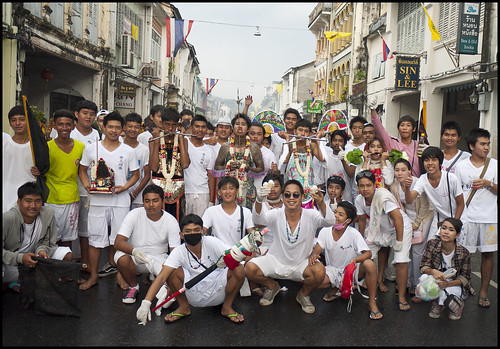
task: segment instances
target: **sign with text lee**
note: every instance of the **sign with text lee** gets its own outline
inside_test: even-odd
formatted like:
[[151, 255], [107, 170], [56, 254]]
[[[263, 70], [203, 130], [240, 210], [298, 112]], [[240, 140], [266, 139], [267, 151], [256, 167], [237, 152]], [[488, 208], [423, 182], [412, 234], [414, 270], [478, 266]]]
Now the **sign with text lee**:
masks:
[[123, 95], [116, 95], [114, 101], [114, 106], [117, 108], [121, 108], [134, 109], [135, 107], [135, 96]]
[[307, 103], [307, 113], [318, 114], [322, 114], [322, 101], [316, 100], [313, 102], [312, 100], [308, 100]]
[[478, 44], [480, 20], [480, 3], [470, 3], [467, 2], [463, 3], [459, 3], [460, 8], [459, 13], [459, 18], [457, 38], [457, 53], [462, 54], [477, 54], [478, 50]]
[[418, 90], [419, 83], [420, 57], [397, 56], [396, 61], [395, 88], [397, 90]]

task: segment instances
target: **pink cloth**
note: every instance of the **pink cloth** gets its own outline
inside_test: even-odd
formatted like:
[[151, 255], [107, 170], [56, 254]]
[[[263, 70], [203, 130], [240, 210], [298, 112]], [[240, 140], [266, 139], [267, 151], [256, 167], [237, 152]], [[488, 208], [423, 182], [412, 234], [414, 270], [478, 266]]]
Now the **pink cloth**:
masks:
[[404, 144], [401, 139], [390, 136], [385, 129], [381, 122], [380, 118], [378, 114], [375, 116], [371, 115], [371, 121], [374, 127], [376, 133], [379, 137], [383, 139], [387, 150], [389, 151], [393, 148], [398, 150], [403, 151], [408, 155], [408, 159], [412, 167], [412, 175], [416, 177], [420, 177], [421, 172], [419, 164], [419, 159], [417, 155], [418, 147], [418, 142], [413, 139], [409, 145]]

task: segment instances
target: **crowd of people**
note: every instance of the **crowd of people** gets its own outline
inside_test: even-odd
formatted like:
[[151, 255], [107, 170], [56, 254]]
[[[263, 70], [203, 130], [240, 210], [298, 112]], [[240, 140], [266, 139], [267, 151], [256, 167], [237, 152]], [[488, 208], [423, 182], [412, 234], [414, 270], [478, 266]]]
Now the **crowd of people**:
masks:
[[[36, 268], [38, 257], [80, 261], [85, 277], [77, 281], [82, 292], [99, 284], [99, 278], [116, 275], [117, 284], [124, 290], [123, 303], [135, 304], [140, 288], [136, 275], [145, 274], [150, 286], [137, 312], [137, 318], [145, 324], [151, 317], [151, 302], [158, 297], [158, 305], [170, 295], [177, 294], [164, 308], [177, 301], [178, 307], [164, 318], [165, 322], [174, 322], [191, 314], [190, 307], [222, 305], [221, 315], [236, 323], [244, 322], [244, 316], [232, 308], [235, 298], [258, 294], [260, 306], [270, 306], [281, 289], [278, 279], [302, 283], [296, 299], [305, 313], [316, 312], [309, 295], [317, 289], [327, 289], [323, 301], [331, 302], [345, 294], [346, 279], [353, 276], [353, 285], [368, 299], [370, 319], [376, 320], [384, 317], [376, 303], [377, 292], [388, 292], [387, 280], [396, 282], [399, 310], [410, 311], [410, 303], [426, 302], [415, 294], [417, 286], [428, 274], [435, 278], [440, 288], [462, 300], [476, 293], [471, 283], [471, 253], [481, 252], [481, 280], [477, 305], [483, 308], [489, 307], [488, 291], [497, 245], [497, 160], [489, 157], [490, 132], [476, 127], [466, 137], [467, 151], [456, 148], [461, 136], [461, 127], [454, 120], [443, 123], [441, 133], [444, 149], [415, 140], [417, 121], [409, 115], [401, 117], [397, 124], [399, 138], [387, 133], [376, 110], [377, 100], [370, 101], [371, 122], [360, 116], [352, 118], [347, 129], [320, 130], [291, 107], [282, 114], [286, 131], [268, 134], [261, 123], [251, 121], [246, 114], [253, 98], [247, 95], [244, 110], [231, 118], [224, 116], [213, 126], [204, 116], [155, 105], [145, 119], [135, 112], [122, 117], [118, 111], [98, 110], [96, 104], [86, 99], [78, 102], [74, 111], [60, 109], [53, 114], [53, 127], [48, 144], [50, 168], [46, 175], [49, 194], [45, 201], [36, 179], [41, 173], [33, 163], [25, 112], [21, 106], [12, 107], [8, 116], [14, 135], [3, 134], [3, 285], [19, 292], [18, 264]], [[268, 228], [258, 252], [245, 254], [240, 263], [218, 264], [219, 259], [251, 231]], [[447, 298], [441, 294], [431, 305], [429, 317], [439, 318]], [[220, 266], [188, 290], [182, 289], [186, 283], [215, 264]], [[461, 319], [463, 303], [449, 312], [449, 319]], [[102, 249], [107, 249], [107, 264], [99, 266]], [[456, 275], [447, 278], [445, 272], [453, 267]]]

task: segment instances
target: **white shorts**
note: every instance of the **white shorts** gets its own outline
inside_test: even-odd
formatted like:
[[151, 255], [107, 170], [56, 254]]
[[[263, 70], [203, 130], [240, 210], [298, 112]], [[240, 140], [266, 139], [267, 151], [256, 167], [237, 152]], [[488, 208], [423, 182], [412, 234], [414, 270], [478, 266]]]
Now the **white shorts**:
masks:
[[[88, 213], [88, 221], [89, 245], [96, 248], [104, 248], [114, 244], [114, 240], [119, 230], [121, 223], [130, 210], [128, 207], [114, 207], [94, 206], [90, 205]], [[111, 226], [111, 233], [108, 237], [108, 225]]]
[[145, 264], [141, 263], [137, 263], [134, 256], [128, 254], [122, 251], [117, 250], [114, 255], [114, 260], [117, 265], [118, 259], [125, 255], [130, 256], [133, 262], [136, 266], [137, 273], [144, 274], [151, 273], [155, 275], [153, 276], [158, 276], [161, 271], [163, 263], [167, 258], [168, 256], [167, 252], [163, 255], [152, 255], [144, 253], [147, 257], [152, 259], [152, 263], [147, 263]]
[[73, 202], [75, 203], [63, 204], [58, 204], [46, 203], [46, 205], [54, 209], [54, 216], [56, 221], [57, 231], [57, 241], [62, 241], [64, 242], [77, 240], [78, 236], [79, 206], [79, 202]]
[[[391, 264], [403, 263], [407, 263], [411, 261], [409, 257], [411, 245], [412, 235], [412, 229], [403, 232], [403, 247], [401, 251], [394, 251], [394, 258]], [[379, 244], [380, 243], [367, 243], [369, 248], [372, 253], [372, 260], [376, 257], [381, 247], [385, 247], [390, 246], [392, 247], [396, 240], [395, 237], [395, 233], [389, 235], [393, 236], [393, 240], [384, 235], [383, 242]]]
[[202, 217], [205, 211], [209, 207], [210, 193], [202, 194], [196, 194], [186, 193], [185, 195], [186, 199], [186, 203], [185, 214], [195, 214]]
[[465, 241], [463, 245], [468, 249], [470, 253], [475, 253], [476, 249], [480, 252], [493, 252], [497, 251], [497, 223], [476, 223], [468, 222], [467, 226], [467, 230], [465, 234]]
[[266, 255], [252, 258], [251, 261], [259, 267], [263, 273], [264, 276], [275, 279], [283, 279], [295, 281], [300, 282], [304, 280], [303, 272], [308, 265], [309, 259], [305, 259], [298, 264], [291, 266], [285, 265], [280, 262], [271, 254], [267, 253]]
[[[221, 304], [224, 302], [226, 295], [227, 278], [228, 268], [217, 268], [211, 273], [191, 288], [186, 290], [185, 294], [189, 304], [195, 307], [201, 307], [216, 306]], [[193, 278], [188, 270], [182, 267], [184, 274], [184, 284]]]
[[79, 204], [79, 208], [78, 229], [78, 236], [81, 237], [89, 237], [88, 230], [88, 213], [89, 209], [84, 207], [86, 203], [87, 199], [87, 196], [80, 196]]
[[[326, 275], [328, 276], [332, 288], [336, 287], [336, 288], [340, 289], [341, 286], [343, 281], [345, 268], [339, 268], [332, 266], [327, 266], [325, 267], [326, 271]], [[361, 263], [356, 263], [355, 272], [354, 270], [354, 275], [358, 275]], [[353, 278], [353, 284], [357, 286], [358, 282], [357, 278]]]

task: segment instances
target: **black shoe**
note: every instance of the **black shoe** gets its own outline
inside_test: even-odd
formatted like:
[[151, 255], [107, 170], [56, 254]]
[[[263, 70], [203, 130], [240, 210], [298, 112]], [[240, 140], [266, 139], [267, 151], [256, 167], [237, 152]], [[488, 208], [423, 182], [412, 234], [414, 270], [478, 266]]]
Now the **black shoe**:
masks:
[[113, 266], [108, 262], [100, 269], [98, 273], [99, 277], [105, 277], [114, 274], [116, 274], [118, 270], [117, 269], [117, 268]]

